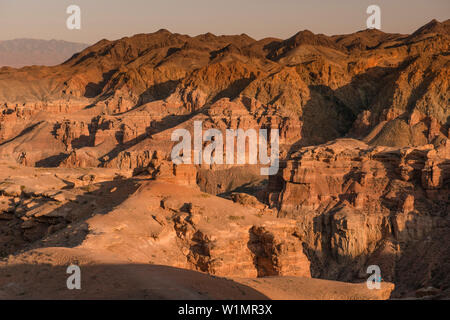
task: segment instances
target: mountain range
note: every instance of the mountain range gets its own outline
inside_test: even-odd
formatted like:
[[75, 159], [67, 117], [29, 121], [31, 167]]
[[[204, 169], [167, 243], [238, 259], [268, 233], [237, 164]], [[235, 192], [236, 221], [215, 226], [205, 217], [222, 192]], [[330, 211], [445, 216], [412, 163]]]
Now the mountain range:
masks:
[[76, 43], [59, 40], [20, 39], [15, 39], [9, 40], [0, 41], [0, 66], [20, 67], [34, 65], [53, 66], [61, 63], [68, 59], [74, 54], [88, 47], [89, 45], [80, 43]]
[[[163, 298], [240, 298], [234, 289], [243, 286], [248, 298], [304, 298], [325, 299], [448, 298], [450, 294], [449, 236], [450, 226], [450, 55], [450, 21], [431, 21], [411, 34], [386, 33], [372, 28], [350, 34], [329, 36], [304, 30], [287, 39], [267, 38], [256, 40], [245, 34], [220, 36], [209, 33], [191, 36], [161, 30], [110, 41], [105, 39], [76, 53], [57, 66], [0, 67], [0, 248], [0, 265], [23, 289], [1, 287], [12, 279], [0, 276], [0, 296], [31, 298], [40, 297], [93, 298], [97, 289], [106, 297]], [[202, 121], [204, 128], [229, 129], [280, 129], [280, 169], [275, 176], [261, 176], [259, 165], [176, 165], [171, 161], [172, 133], [175, 129], [193, 130], [193, 121]], [[94, 279], [85, 295], [59, 289], [56, 277], [70, 260], [84, 264]], [[383, 280], [383, 291], [367, 291], [365, 284], [369, 265], [379, 265]], [[103, 277], [123, 277], [124, 287], [108, 287], [99, 270], [109, 270]], [[47, 285], [36, 287], [21, 271], [40, 275]], [[154, 278], [164, 285], [152, 288]]]

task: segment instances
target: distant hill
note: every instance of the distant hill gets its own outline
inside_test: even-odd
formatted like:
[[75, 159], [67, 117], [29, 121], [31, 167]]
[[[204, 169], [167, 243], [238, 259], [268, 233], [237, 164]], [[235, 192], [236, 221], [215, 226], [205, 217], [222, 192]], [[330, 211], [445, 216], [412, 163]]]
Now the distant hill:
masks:
[[84, 49], [90, 45], [86, 44], [69, 42], [60, 40], [18, 39], [10, 40], [0, 41], [0, 66], [21, 67], [31, 65], [43, 65], [50, 66], [59, 64], [70, 58], [74, 54]]

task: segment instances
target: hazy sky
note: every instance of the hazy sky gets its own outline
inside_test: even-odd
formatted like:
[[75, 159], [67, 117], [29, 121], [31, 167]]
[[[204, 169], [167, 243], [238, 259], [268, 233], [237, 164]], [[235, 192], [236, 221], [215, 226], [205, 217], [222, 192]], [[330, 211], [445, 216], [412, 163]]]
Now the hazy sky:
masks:
[[[301, 30], [308, 29], [315, 33], [334, 34], [350, 33], [366, 28], [366, 9], [371, 3], [381, 6], [381, 30], [387, 32], [410, 33], [434, 18], [442, 21], [450, 18], [450, 0], [444, 0], [275, 0], [93, 0], [0, 0], [0, 40], [20, 38], [57, 39], [80, 42], [93, 43], [103, 38], [114, 39], [139, 33], [149, 33], [165, 27], [172, 32], [194, 35], [209, 32], [216, 34], [238, 34], [245, 33], [257, 39], [269, 36], [286, 38]], [[66, 26], [67, 15], [66, 8], [72, 4], [78, 5], [81, 9], [81, 30], [68, 30]]]

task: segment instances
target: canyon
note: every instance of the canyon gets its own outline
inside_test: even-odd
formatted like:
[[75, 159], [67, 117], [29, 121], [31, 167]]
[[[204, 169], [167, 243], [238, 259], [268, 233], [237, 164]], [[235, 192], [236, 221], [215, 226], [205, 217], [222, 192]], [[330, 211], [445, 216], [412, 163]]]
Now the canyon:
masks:
[[[208, 33], [193, 37], [163, 30], [94, 44], [58, 66], [0, 67], [0, 298], [46, 298], [231, 299], [384, 299], [393, 298], [448, 299], [450, 295], [450, 141], [449, 74], [450, 20], [440, 22], [433, 20], [410, 35], [385, 33], [375, 29], [363, 30], [352, 34], [328, 36], [304, 30], [285, 40], [273, 38], [256, 40], [246, 35], [218, 36]], [[260, 175], [264, 165], [233, 162], [191, 164], [173, 163], [171, 155], [175, 143], [170, 137], [178, 129], [193, 135], [197, 123], [202, 122], [203, 130], [216, 129], [225, 136], [228, 130], [279, 130], [279, 170], [273, 175]], [[90, 279], [84, 292], [69, 292], [65, 287], [65, 265], [78, 264]], [[379, 265], [383, 281], [381, 290], [369, 290], [366, 285], [368, 265]]]

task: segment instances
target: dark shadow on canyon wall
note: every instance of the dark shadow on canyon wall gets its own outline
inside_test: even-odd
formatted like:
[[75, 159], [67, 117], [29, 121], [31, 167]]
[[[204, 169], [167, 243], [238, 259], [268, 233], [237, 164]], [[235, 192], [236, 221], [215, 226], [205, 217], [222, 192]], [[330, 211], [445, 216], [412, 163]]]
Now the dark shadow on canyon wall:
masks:
[[[279, 216], [297, 219], [300, 225], [312, 231], [314, 242], [303, 242], [304, 250], [310, 262], [312, 276], [323, 279], [351, 282], [365, 282], [369, 276], [366, 272], [368, 265], [380, 265], [383, 280], [394, 283], [396, 287], [392, 294], [393, 299], [413, 294], [416, 290], [431, 286], [442, 290], [443, 295], [450, 296], [450, 247], [446, 244], [450, 242], [450, 199], [447, 195], [450, 176], [445, 173], [450, 163], [445, 161], [437, 166], [443, 173], [440, 190], [425, 190], [422, 185], [423, 165], [426, 160], [424, 153], [417, 151], [407, 154], [406, 159], [418, 165], [412, 173], [408, 185], [400, 185], [400, 153], [395, 151], [378, 152], [372, 159], [377, 160], [385, 168], [385, 177], [388, 181], [381, 196], [377, 200], [380, 206], [375, 208], [369, 205], [357, 209], [352, 205], [357, 194], [353, 192], [344, 192], [338, 195], [339, 203], [320, 212], [299, 208], [291, 212], [279, 211]], [[408, 195], [414, 195], [414, 211], [404, 212], [400, 209]], [[278, 195], [283, 192], [285, 184], [284, 180], [276, 176], [272, 178], [272, 184], [279, 183], [272, 191]], [[356, 169], [345, 176], [344, 184], [350, 181], [359, 181], [361, 172]], [[348, 252], [360, 245], [367, 250], [353, 255]], [[371, 232], [376, 236], [366, 245], [365, 235]], [[389, 197], [384, 194], [396, 189], [396, 197]], [[379, 220], [368, 220], [369, 216], [378, 216]], [[300, 165], [294, 160], [293, 169]]]
[[[446, 245], [450, 240], [450, 224], [447, 219], [442, 221], [440, 226], [431, 229], [423, 235], [417, 235], [418, 225], [424, 224], [423, 217], [413, 216], [400, 231], [397, 225], [385, 226], [384, 235], [382, 239], [376, 243], [372, 251], [354, 256], [341, 253], [339, 247], [340, 239], [345, 242], [345, 238], [341, 231], [334, 227], [333, 216], [336, 212], [332, 210], [313, 218], [313, 229], [320, 239], [321, 250], [304, 243], [304, 251], [311, 263], [311, 275], [316, 278], [358, 283], [365, 282], [370, 275], [366, 273], [368, 265], [380, 265], [382, 280], [395, 283], [395, 289], [392, 293], [391, 298], [397, 298], [409, 296], [419, 289], [432, 286], [441, 290], [444, 295], [450, 296], [450, 264], [448, 260], [450, 253], [450, 247]], [[400, 252], [385, 250], [387, 246], [400, 246]]]
[[[373, 128], [367, 128], [356, 135], [351, 131], [353, 125], [359, 113], [365, 110], [371, 110], [373, 119], [377, 119], [393, 99], [395, 92], [394, 88], [390, 88], [389, 85], [395, 82], [400, 74], [399, 72], [408, 66], [411, 61], [406, 61], [398, 67], [373, 67], [360, 74], [355, 75], [348, 84], [333, 90], [331, 87], [322, 84], [312, 85], [309, 86], [311, 94], [310, 100], [302, 107], [302, 114], [301, 119], [303, 123], [301, 131], [301, 138], [293, 144], [288, 152], [288, 156], [302, 147], [321, 144], [341, 137], [362, 138], [370, 132]], [[386, 93], [380, 97], [380, 92]], [[409, 110], [404, 110], [405, 115]]]

